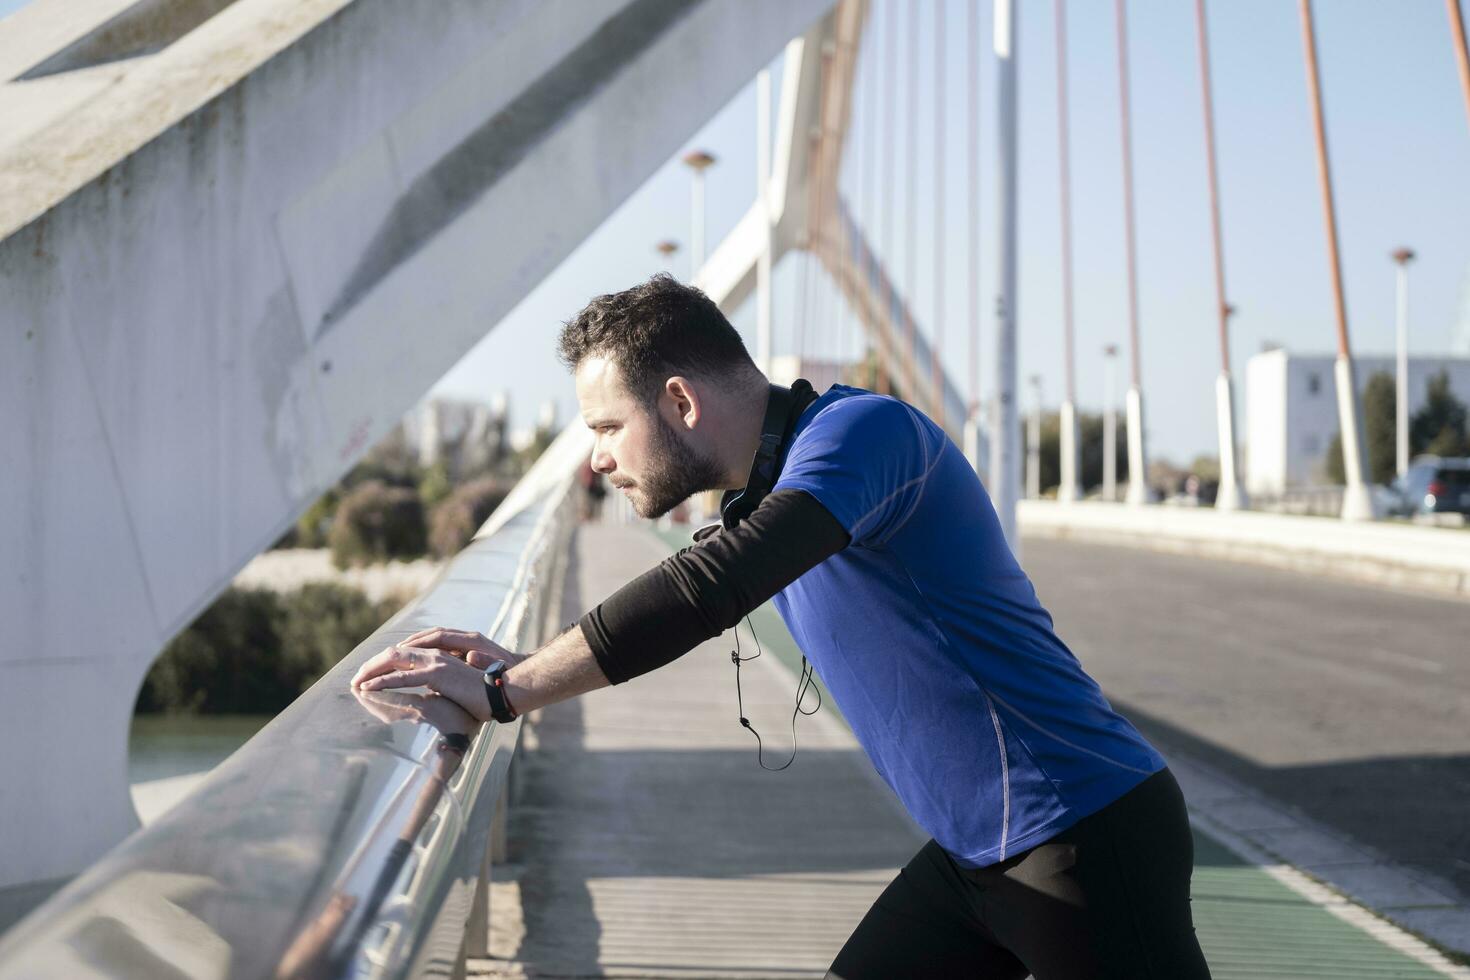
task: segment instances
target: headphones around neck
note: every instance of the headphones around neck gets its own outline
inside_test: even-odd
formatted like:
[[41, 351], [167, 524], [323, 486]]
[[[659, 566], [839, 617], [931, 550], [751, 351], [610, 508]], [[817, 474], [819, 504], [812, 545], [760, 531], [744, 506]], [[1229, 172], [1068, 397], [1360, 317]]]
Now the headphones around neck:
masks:
[[721, 501], [721, 523], [724, 529], [731, 529], [750, 515], [774, 486], [780, 474], [781, 453], [799, 417], [819, 396], [806, 379], [797, 379], [790, 388], [770, 383], [760, 440], [745, 488], [727, 491]]
[[[772, 489], [779, 478], [782, 452], [800, 416], [819, 396], [808, 381], [798, 378], [790, 388], [771, 383], [759, 442], [745, 488], [727, 491], [721, 500], [721, 522], [701, 528], [694, 535], [695, 541], [701, 541], [721, 528], [732, 529], [751, 514]], [[769, 771], [781, 771], [793, 764], [796, 754], [796, 723], [798, 716], [814, 714], [821, 706], [821, 691], [816, 688], [814, 671], [803, 655], [795, 707], [792, 716], [792, 734], [793, 744], [791, 756], [781, 766], [768, 766], [764, 760], [764, 746], [759, 734], [744, 713], [740, 677], [740, 664], [761, 655], [760, 644], [747, 615], [746, 622], [756, 643], [756, 653], [747, 658], [740, 654], [738, 624], [731, 659], [734, 664], [739, 721], [757, 740], [757, 764]], [[810, 711], [802, 706], [808, 690], [816, 690], [818, 701]]]

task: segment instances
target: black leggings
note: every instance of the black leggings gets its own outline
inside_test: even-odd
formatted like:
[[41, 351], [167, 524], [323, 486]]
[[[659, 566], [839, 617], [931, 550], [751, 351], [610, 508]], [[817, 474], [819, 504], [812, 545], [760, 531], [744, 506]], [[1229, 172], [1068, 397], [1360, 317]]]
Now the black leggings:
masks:
[[1182, 793], [1168, 768], [1150, 776], [1122, 797], [1041, 845], [979, 870], [962, 869], [933, 840], [923, 847], [880, 896], [835, 959], [828, 980], [979, 978], [1005, 980], [1100, 980], [1104, 978], [1199, 980], [1210, 976], [1192, 925], [1189, 891], [1194, 849]]

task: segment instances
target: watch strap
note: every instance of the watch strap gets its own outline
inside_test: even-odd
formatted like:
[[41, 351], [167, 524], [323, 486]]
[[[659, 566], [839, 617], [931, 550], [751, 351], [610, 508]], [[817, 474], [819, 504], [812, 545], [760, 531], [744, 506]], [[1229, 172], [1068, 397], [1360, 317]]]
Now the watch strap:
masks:
[[483, 675], [487, 697], [492, 717], [496, 722], [507, 723], [514, 721], [518, 716], [511, 704], [504, 688], [504, 678], [509, 665], [503, 661], [496, 661], [486, 668]]

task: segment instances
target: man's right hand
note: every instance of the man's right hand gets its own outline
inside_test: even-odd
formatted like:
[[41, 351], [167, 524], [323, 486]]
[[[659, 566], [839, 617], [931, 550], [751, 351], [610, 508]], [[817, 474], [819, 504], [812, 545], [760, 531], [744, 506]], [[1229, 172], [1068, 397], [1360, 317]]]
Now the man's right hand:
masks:
[[397, 645], [401, 647], [411, 647], [439, 650], [464, 660], [471, 665], [482, 670], [497, 660], [504, 661], [510, 666], [514, 666], [524, 660], [525, 656], [510, 651], [491, 641], [481, 633], [435, 627], [419, 631]]

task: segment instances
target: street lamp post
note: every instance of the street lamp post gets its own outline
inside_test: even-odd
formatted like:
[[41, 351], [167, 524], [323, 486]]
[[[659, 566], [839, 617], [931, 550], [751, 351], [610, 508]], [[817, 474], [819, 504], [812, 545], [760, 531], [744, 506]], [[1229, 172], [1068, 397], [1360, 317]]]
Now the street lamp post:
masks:
[[1059, 170], [1061, 181], [1060, 203], [1061, 221], [1061, 258], [1063, 314], [1064, 391], [1059, 413], [1060, 481], [1057, 498], [1061, 503], [1070, 503], [1080, 498], [1078, 466], [1078, 433], [1075, 406], [1075, 361], [1069, 158], [1069, 115], [1067, 95], [1067, 57], [1065, 0], [1055, 0], [1058, 113]]
[[704, 193], [704, 172], [716, 162], [716, 158], [706, 151], [696, 150], [685, 155], [683, 161], [693, 172], [691, 203], [691, 262], [690, 281], [696, 283], [705, 260], [705, 216]]
[[1127, 502], [1133, 505], [1149, 504], [1152, 500], [1147, 483], [1147, 455], [1145, 437], [1143, 398], [1141, 387], [1140, 341], [1131, 132], [1130, 91], [1128, 62], [1126, 0], [1115, 0], [1123, 155], [1122, 166], [1124, 189], [1124, 216], [1130, 335], [1130, 385], [1127, 395], [1127, 407], [1129, 454], [1129, 478]]
[[1103, 349], [1105, 360], [1105, 392], [1103, 446], [1103, 499], [1111, 503], [1117, 501], [1116, 442], [1116, 376], [1118, 345], [1109, 343]]
[[996, 0], [993, 9], [993, 45], [996, 57], [997, 139], [997, 267], [994, 312], [996, 320], [995, 392], [991, 422], [989, 490], [1008, 545], [1019, 556], [1021, 545], [1016, 517], [1016, 497], [1021, 485], [1017, 448], [1019, 425], [1016, 394], [1017, 344], [1017, 210], [1019, 174], [1017, 156], [1017, 34], [1019, 9], [1013, 0]]
[[1408, 359], [1407, 352], [1408, 330], [1408, 264], [1415, 259], [1415, 253], [1406, 246], [1392, 251], [1391, 256], [1396, 265], [1396, 332], [1397, 336], [1396, 409], [1396, 473], [1401, 478], [1406, 474], [1409, 463], [1408, 412]]
[[967, 66], [968, 81], [967, 144], [969, 218], [967, 222], [969, 266], [967, 270], [969, 310], [969, 342], [970, 360], [969, 409], [963, 430], [963, 443], [965, 455], [978, 474], [985, 470], [980, 458], [980, 427], [982, 423], [980, 400], [980, 332], [981, 310], [980, 269], [980, 143], [978, 137], [980, 114], [980, 100], [981, 18], [980, 3], [968, 5], [967, 23], [969, 35]]

